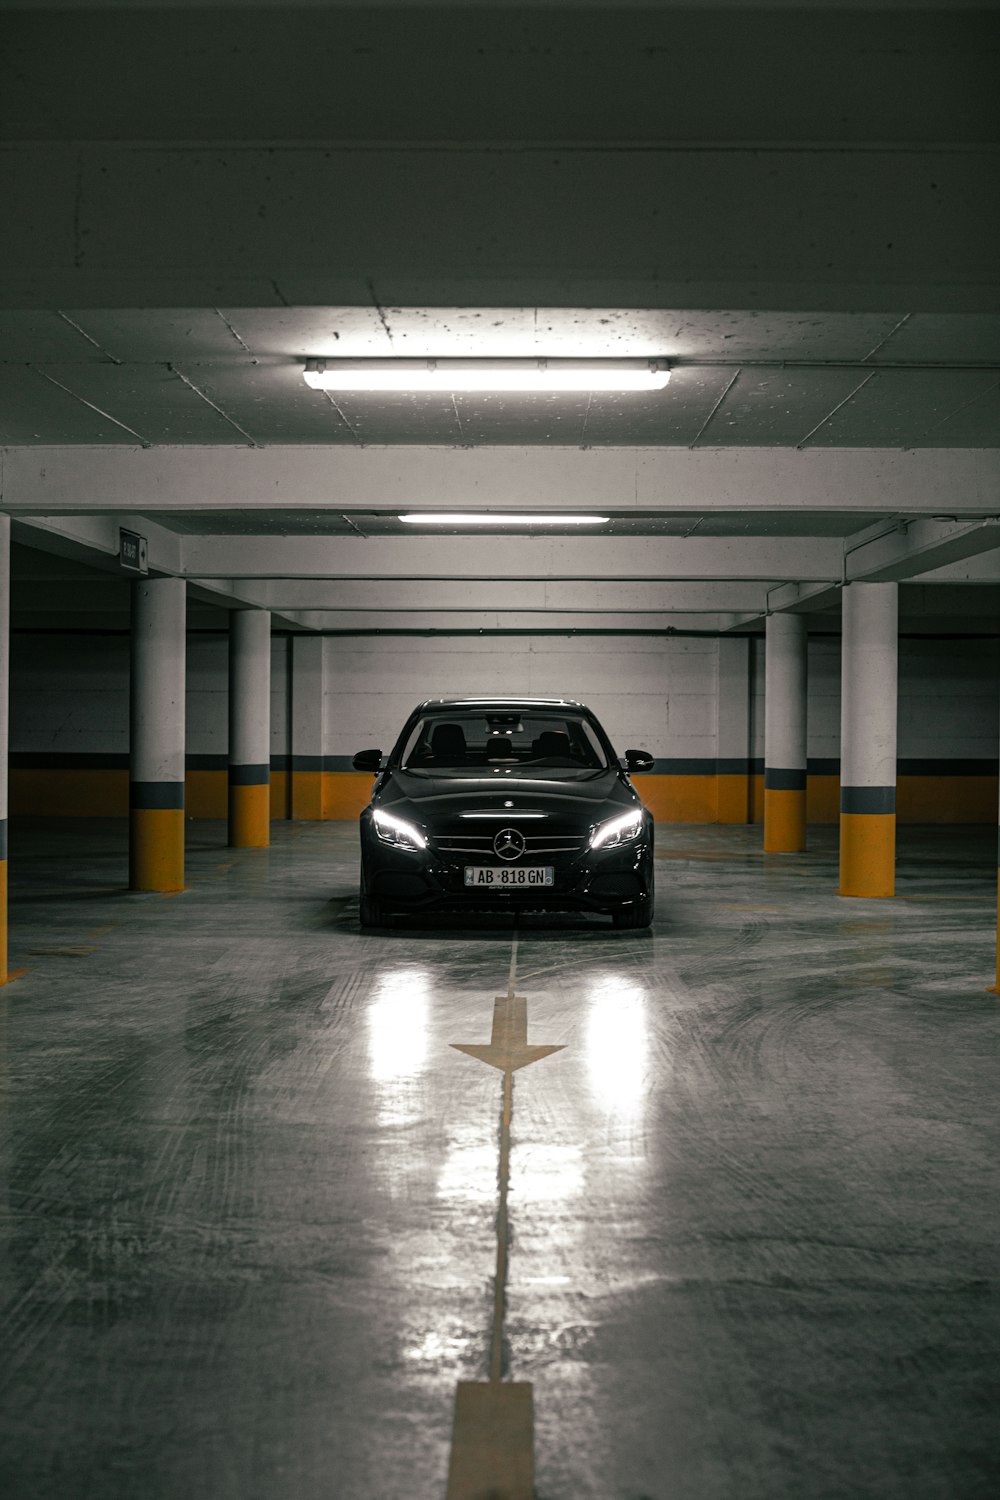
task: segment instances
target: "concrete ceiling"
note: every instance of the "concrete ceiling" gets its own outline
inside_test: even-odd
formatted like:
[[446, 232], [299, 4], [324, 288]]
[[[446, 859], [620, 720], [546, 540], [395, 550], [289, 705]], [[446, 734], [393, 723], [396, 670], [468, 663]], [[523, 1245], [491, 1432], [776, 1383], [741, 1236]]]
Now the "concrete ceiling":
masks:
[[[590, 4], [396, 3], [51, 5], [0, 0], [1, 90], [0, 503], [16, 519], [15, 620], [122, 624], [124, 592], [113, 576], [119, 523], [148, 534], [153, 570], [188, 576], [198, 621], [219, 623], [228, 608], [258, 605], [295, 629], [757, 629], [767, 608], [807, 609], [826, 628], [844, 581], [893, 576], [903, 581], [909, 618], [981, 631], [994, 615], [1000, 498], [999, 15], [997, 4]], [[547, 355], [670, 357], [671, 384], [655, 396], [326, 396], [302, 382], [307, 356]], [[414, 536], [396, 519], [402, 509], [595, 510], [611, 518], [597, 537]], [[42, 548], [57, 573], [24, 559]]]
[[[881, 447], [990, 447], [1000, 445], [1000, 314], [874, 314], [538, 308], [332, 308], [136, 310], [132, 309], [10, 310], [0, 313], [0, 442], [8, 444], [406, 444], [703, 445]], [[301, 379], [306, 356], [558, 356], [570, 353], [584, 357], [667, 356], [675, 365], [668, 388], [649, 394], [572, 393], [531, 397], [482, 394], [341, 394], [313, 391]]]

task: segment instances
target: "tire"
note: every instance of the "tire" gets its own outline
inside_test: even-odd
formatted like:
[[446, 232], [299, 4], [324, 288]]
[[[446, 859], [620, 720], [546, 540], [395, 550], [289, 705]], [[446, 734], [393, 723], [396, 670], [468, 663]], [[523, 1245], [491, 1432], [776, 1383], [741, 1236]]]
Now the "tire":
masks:
[[367, 893], [364, 877], [364, 873], [362, 868], [360, 884], [359, 922], [362, 929], [375, 928], [392, 928], [395, 924], [395, 920], [381, 903], [370, 897]]
[[654, 892], [651, 886], [647, 895], [638, 901], [612, 912], [613, 927], [620, 930], [633, 930], [648, 929], [652, 923], [654, 911]]
[[381, 904], [362, 894], [360, 901], [359, 912], [359, 920], [362, 928], [392, 928], [395, 924], [395, 920]]

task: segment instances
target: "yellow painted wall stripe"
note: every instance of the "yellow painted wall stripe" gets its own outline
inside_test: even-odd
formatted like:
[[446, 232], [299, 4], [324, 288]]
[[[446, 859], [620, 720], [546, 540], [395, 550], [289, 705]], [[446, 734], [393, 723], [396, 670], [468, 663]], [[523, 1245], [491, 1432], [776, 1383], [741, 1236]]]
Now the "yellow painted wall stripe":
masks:
[[645, 806], [652, 812], [655, 819], [667, 823], [712, 823], [718, 819], [718, 777], [714, 775], [685, 775], [649, 774], [635, 776], [632, 783]]
[[[657, 819], [666, 823], [762, 823], [764, 818], [764, 777], [759, 773], [747, 775], [636, 775], [635, 789]], [[72, 770], [10, 768], [10, 814], [38, 816], [126, 816], [128, 809], [128, 770]], [[899, 776], [897, 783], [897, 817], [904, 823], [973, 824], [995, 822], [998, 787], [996, 776], [964, 775]], [[373, 778], [369, 774], [350, 772], [294, 772], [271, 770], [271, 819], [290, 817], [293, 789], [299, 777], [316, 777], [307, 790], [299, 783], [299, 806], [313, 808], [295, 816], [353, 820], [370, 799]], [[228, 814], [228, 771], [191, 769], [185, 777], [185, 804], [187, 817], [225, 819]], [[816, 773], [807, 778], [806, 822], [836, 824], [839, 818], [839, 777]]]
[[745, 824], [751, 820], [751, 778], [748, 773], [741, 774], [720, 774], [717, 778], [717, 821], [721, 824]]
[[323, 803], [324, 816], [331, 819], [356, 819], [371, 798], [374, 777], [368, 773], [344, 772], [326, 772], [324, 776]]
[[272, 820], [283, 820], [290, 818], [290, 781], [289, 772], [282, 770], [272, 770], [270, 776], [270, 815]]
[[320, 821], [323, 817], [323, 773], [318, 771], [294, 771], [290, 772], [290, 816], [294, 820]]

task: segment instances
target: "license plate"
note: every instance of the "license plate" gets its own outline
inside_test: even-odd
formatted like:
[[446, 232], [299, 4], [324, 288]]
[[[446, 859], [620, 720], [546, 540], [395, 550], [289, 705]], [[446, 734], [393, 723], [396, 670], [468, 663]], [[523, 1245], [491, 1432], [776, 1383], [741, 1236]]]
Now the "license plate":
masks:
[[554, 885], [554, 867], [476, 867], [466, 866], [464, 872], [464, 883], [466, 887], [507, 889], [537, 886], [550, 887]]

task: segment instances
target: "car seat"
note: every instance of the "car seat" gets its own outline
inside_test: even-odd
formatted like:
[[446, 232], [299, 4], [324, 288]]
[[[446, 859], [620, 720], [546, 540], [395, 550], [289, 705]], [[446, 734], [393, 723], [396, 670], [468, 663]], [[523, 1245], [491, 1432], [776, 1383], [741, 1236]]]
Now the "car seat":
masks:
[[551, 758], [574, 759], [568, 736], [562, 731], [547, 730], [543, 732], [532, 741], [532, 755], [539, 758]]
[[443, 723], [436, 726], [430, 738], [430, 746], [434, 762], [442, 766], [464, 764], [467, 753], [466, 739], [462, 727], [454, 723]]

